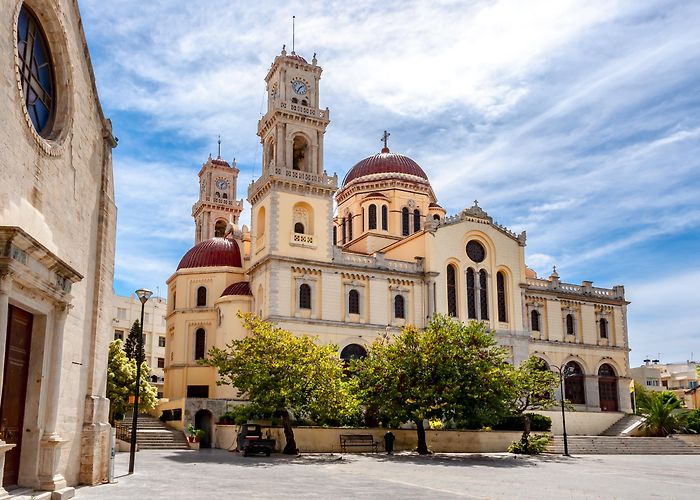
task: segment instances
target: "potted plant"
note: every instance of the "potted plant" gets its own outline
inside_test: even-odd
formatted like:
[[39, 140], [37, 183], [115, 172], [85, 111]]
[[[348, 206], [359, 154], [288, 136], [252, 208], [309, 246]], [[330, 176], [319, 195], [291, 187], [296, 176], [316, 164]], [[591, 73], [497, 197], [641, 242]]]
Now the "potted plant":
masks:
[[202, 438], [206, 435], [204, 430], [195, 428], [192, 424], [189, 424], [187, 428], [187, 439], [189, 447], [193, 449], [199, 450], [200, 446], [200, 442]]

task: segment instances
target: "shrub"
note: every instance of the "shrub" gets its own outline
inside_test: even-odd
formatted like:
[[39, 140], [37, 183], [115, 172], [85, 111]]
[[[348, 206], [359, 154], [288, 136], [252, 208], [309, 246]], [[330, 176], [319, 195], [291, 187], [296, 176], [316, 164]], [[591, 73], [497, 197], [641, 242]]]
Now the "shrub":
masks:
[[513, 442], [508, 448], [508, 452], [516, 454], [539, 454], [545, 451], [547, 445], [552, 438], [546, 434], [537, 434], [535, 435], [530, 435], [527, 439], [526, 443], [521, 440]]
[[696, 409], [689, 413], [686, 422], [686, 427], [688, 432], [695, 433], [700, 433], [700, 409]]
[[431, 418], [429, 421], [429, 426], [431, 430], [442, 430], [445, 428], [445, 424], [438, 418]]
[[[524, 431], [524, 426], [522, 416], [518, 415], [510, 415], [505, 417], [498, 423], [492, 426], [494, 430], [503, 430]], [[547, 416], [534, 413], [527, 413], [530, 419], [531, 431], [540, 432], [545, 432], [551, 430], [552, 419]]]

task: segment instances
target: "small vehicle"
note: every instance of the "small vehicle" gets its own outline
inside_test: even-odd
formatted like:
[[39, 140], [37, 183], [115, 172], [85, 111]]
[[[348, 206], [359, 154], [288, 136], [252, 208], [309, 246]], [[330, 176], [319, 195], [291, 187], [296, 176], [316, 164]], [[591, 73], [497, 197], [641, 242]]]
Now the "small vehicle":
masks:
[[276, 441], [273, 439], [264, 439], [262, 436], [262, 427], [258, 424], [243, 424], [237, 436], [237, 447], [239, 451], [242, 451], [244, 456], [248, 456], [253, 453], [263, 453], [268, 457], [274, 449]]

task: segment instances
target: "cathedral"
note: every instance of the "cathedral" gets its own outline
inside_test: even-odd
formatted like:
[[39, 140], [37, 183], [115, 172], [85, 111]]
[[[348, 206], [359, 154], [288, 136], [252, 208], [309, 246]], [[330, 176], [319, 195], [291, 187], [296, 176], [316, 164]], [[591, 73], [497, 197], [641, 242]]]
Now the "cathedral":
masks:
[[237, 197], [238, 168], [219, 157], [207, 159], [199, 172], [199, 198], [194, 205], [195, 245], [183, 256], [174, 274], [169, 278], [164, 403], [160, 405], [181, 429], [190, 422], [208, 431], [212, 419], [224, 413], [226, 403], [240, 396], [230, 387], [216, 385], [216, 369], [196, 364], [210, 348], [247, 335], [236, 315], [238, 311], [251, 312], [289, 331], [317, 336], [321, 342], [337, 344], [340, 359], [362, 356], [376, 335], [392, 334], [408, 323], [424, 328], [433, 314], [446, 314], [464, 321], [484, 321], [516, 364], [535, 354], [554, 367], [566, 367], [565, 395], [581, 412], [630, 412], [627, 314], [624, 287], [600, 288], [585, 280], [579, 285], [562, 282], [555, 268], [549, 277], [539, 277], [525, 263], [526, 236], [498, 224], [477, 202], [455, 214], [448, 214], [438, 201], [425, 169], [408, 157], [390, 150], [387, 131], [380, 151], [354, 163], [341, 180], [324, 169], [324, 136], [330, 121], [330, 110], [320, 106], [320, 80], [322, 71], [315, 56], [310, 60], [283, 49], [266, 73], [267, 109], [256, 130], [262, 145], [262, 175], [247, 187], [251, 228], [237, 224], [245, 203]]

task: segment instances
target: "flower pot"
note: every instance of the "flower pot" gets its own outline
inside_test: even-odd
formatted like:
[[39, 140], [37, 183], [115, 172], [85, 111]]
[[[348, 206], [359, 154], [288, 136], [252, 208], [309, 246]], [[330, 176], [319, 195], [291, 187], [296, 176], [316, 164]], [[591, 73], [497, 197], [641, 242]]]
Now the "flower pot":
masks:
[[189, 449], [198, 450], [200, 449], [200, 442], [198, 441], [193, 442], [188, 440], [188, 446], [191, 448]]

